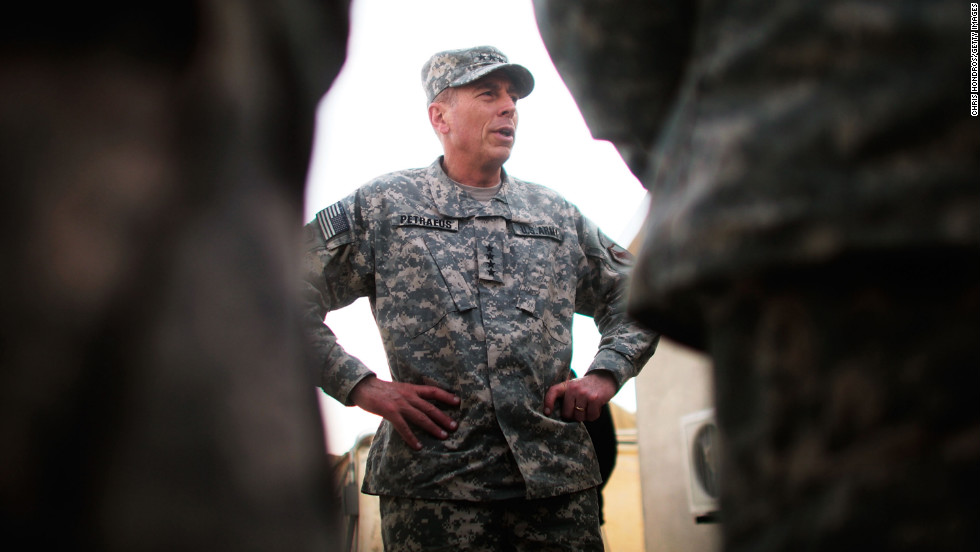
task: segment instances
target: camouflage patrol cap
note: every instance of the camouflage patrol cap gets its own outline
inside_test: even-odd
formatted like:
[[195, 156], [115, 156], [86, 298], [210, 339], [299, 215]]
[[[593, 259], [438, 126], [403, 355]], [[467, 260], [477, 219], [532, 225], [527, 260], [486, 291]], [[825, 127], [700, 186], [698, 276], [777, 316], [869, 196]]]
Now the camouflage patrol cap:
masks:
[[434, 54], [424, 65], [421, 72], [423, 86], [429, 103], [441, 92], [447, 88], [463, 86], [473, 82], [493, 72], [500, 71], [506, 73], [513, 83], [520, 98], [526, 97], [534, 88], [534, 80], [529, 70], [520, 65], [508, 63], [508, 58], [497, 49], [491, 46], [480, 46], [471, 48], [444, 51]]

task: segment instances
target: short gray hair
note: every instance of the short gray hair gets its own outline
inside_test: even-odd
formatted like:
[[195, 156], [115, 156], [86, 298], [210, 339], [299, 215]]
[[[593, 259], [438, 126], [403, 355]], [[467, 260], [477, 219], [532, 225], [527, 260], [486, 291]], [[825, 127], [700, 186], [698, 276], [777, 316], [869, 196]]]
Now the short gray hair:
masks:
[[458, 90], [452, 87], [448, 87], [437, 94], [430, 103], [441, 103], [450, 106], [456, 106], [458, 95]]

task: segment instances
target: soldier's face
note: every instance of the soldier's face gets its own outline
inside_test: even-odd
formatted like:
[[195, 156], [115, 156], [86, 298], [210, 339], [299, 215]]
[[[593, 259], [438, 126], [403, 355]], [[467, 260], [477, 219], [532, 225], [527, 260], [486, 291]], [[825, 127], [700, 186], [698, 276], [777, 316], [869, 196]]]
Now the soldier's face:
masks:
[[516, 104], [518, 97], [509, 78], [499, 74], [492, 74], [471, 84], [458, 88], [456, 104], [449, 108], [447, 120], [451, 126], [446, 143], [447, 155], [455, 154], [459, 158], [469, 159], [471, 163], [483, 166], [495, 164], [499, 167], [508, 159], [515, 141], [518, 118]]

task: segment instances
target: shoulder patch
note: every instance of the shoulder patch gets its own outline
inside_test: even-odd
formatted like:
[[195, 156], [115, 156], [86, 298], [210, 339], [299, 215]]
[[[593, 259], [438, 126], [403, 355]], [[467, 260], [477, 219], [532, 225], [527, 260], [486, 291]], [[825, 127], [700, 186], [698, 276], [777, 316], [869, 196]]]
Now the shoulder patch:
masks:
[[337, 202], [324, 209], [317, 213], [316, 217], [324, 239], [328, 241], [333, 237], [341, 233], [349, 231], [351, 228], [346, 210], [341, 202]]
[[635, 261], [634, 256], [627, 250], [616, 244], [611, 244], [607, 249], [609, 252], [610, 256], [624, 266], [632, 266]]
[[620, 265], [629, 267], [634, 265], [635, 261], [633, 254], [617, 244], [607, 236], [600, 231], [599, 234], [599, 242], [605, 247], [610, 259], [614, 261]]

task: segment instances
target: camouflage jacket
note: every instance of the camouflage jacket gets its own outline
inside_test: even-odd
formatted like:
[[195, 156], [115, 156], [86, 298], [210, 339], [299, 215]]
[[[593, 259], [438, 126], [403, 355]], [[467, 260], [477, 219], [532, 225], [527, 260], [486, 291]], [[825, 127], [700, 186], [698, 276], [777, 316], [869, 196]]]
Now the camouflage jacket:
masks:
[[487, 206], [469, 196], [445, 175], [438, 160], [426, 168], [394, 172], [374, 180], [320, 213], [305, 227], [310, 245], [304, 263], [308, 331], [318, 356], [321, 389], [344, 404], [355, 384], [374, 373], [344, 351], [323, 321], [328, 311], [346, 306], [364, 295], [370, 299], [394, 381], [438, 386], [461, 397], [457, 409], [436, 403], [460, 424], [444, 442], [416, 430], [424, 448], [413, 451], [384, 420], [370, 450], [363, 491], [372, 494], [441, 499], [490, 500], [523, 496], [538, 498], [573, 492], [597, 485], [600, 480], [595, 455], [583, 424], [543, 414], [544, 393], [569, 375], [572, 350], [571, 324], [574, 312], [594, 317], [603, 338], [590, 370], [609, 370], [620, 384], [636, 374], [653, 353], [658, 338], [627, 320], [623, 304], [630, 258], [575, 207], [552, 190], [505, 176], [499, 193]]

